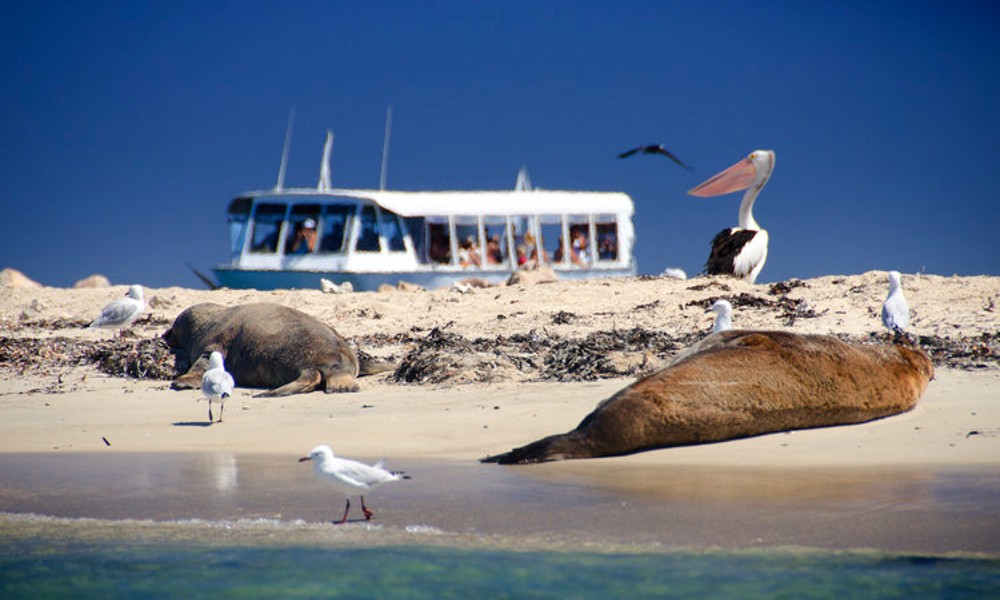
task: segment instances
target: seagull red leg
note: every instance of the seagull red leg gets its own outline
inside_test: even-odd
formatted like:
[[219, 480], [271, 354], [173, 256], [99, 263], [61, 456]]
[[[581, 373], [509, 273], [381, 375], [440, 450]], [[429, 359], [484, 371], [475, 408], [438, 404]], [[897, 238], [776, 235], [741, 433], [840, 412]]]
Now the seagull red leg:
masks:
[[343, 516], [343, 518], [336, 524], [343, 524], [346, 522], [350, 506], [350, 502], [347, 498], [346, 503], [345, 510]]
[[362, 508], [365, 517], [368, 522], [374, 517], [374, 513], [365, 506], [364, 500], [363, 496], [360, 496]]

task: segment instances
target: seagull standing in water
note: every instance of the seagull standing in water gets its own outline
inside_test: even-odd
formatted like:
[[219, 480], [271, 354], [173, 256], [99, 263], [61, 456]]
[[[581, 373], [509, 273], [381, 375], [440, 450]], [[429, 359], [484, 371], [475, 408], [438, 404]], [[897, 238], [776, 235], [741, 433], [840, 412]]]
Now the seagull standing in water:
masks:
[[209, 402], [208, 414], [209, 424], [213, 421], [212, 408], [212, 401], [219, 402], [219, 417], [218, 422], [222, 422], [223, 411], [225, 402], [233, 393], [235, 383], [233, 377], [225, 370], [223, 356], [219, 351], [212, 351], [209, 357], [209, 369], [203, 374], [201, 390]]
[[362, 510], [367, 522], [375, 515], [365, 504], [363, 494], [384, 483], [411, 478], [400, 471], [389, 471], [383, 467], [383, 461], [370, 465], [347, 459], [336, 457], [328, 445], [318, 445], [306, 456], [299, 459], [300, 462], [312, 460], [314, 472], [319, 479], [327, 481], [345, 496], [346, 502], [344, 514], [338, 525], [346, 522], [350, 506], [349, 496], [353, 493], [360, 495]]
[[691, 167], [684, 163], [661, 144], [652, 144], [631, 149], [618, 154], [618, 158], [626, 158], [640, 152], [646, 154], [659, 154], [667, 157], [680, 166], [691, 171]]
[[909, 325], [909, 309], [901, 288], [901, 274], [897, 271], [888, 271], [889, 293], [883, 304], [881, 316], [884, 326], [893, 334], [902, 333]]
[[131, 285], [126, 296], [105, 306], [98, 317], [88, 326], [92, 328], [118, 328], [122, 330], [132, 324], [141, 315], [145, 308], [142, 285]]
[[732, 329], [732, 306], [730, 302], [723, 299], [719, 299], [705, 312], [714, 312], [716, 315], [712, 332], [715, 333]]

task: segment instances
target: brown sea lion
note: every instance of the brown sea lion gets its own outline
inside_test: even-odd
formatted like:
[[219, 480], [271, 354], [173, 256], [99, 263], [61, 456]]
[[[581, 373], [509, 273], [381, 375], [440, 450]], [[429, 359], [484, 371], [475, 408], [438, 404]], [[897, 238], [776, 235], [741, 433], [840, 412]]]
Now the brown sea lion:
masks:
[[360, 361], [345, 339], [332, 328], [305, 313], [276, 304], [264, 303], [227, 307], [211, 303], [202, 303], [188, 308], [179, 315], [163, 337], [175, 355], [177, 371], [184, 373], [171, 383], [173, 389], [192, 389], [200, 387], [203, 374], [208, 367], [208, 355], [213, 351], [220, 351], [224, 355], [226, 367], [240, 387], [273, 388], [259, 396], [282, 396], [322, 389], [326, 392], [353, 392], [359, 389], [355, 379], [360, 374], [368, 374], [384, 370], [380, 364]]
[[623, 455], [657, 448], [721, 441], [779, 431], [858, 423], [904, 412], [914, 407], [934, 372], [928, 356], [914, 346], [847, 344], [832, 336], [795, 334], [777, 331], [747, 331], [733, 330], [712, 334], [667, 367], [632, 384], [598, 405], [572, 432], [548, 437], [512, 451], [481, 460], [503, 464], [521, 464], [567, 459]]

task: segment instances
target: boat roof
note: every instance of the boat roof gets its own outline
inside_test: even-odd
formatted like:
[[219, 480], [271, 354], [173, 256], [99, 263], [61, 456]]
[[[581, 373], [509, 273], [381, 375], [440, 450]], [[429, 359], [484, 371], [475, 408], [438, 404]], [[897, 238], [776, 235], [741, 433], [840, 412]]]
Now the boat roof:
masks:
[[343, 197], [369, 200], [401, 216], [446, 216], [459, 214], [508, 215], [542, 214], [611, 213], [632, 215], [634, 211], [632, 200], [627, 194], [620, 192], [570, 191], [536, 189], [524, 190], [469, 191], [405, 191], [338, 189], [321, 190], [313, 188], [288, 188], [280, 190], [265, 190], [249, 192], [242, 196], [263, 199], [284, 200], [287, 196], [304, 197], [313, 197], [317, 200], [343, 198]]

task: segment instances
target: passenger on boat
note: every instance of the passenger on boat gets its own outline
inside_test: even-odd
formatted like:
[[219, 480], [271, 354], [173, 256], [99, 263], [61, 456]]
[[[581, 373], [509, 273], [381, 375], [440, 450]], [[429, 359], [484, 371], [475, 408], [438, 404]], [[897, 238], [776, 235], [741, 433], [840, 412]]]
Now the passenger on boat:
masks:
[[516, 247], [517, 259], [517, 267], [522, 268], [526, 266], [528, 262], [528, 253], [527, 248], [524, 244], [520, 244]]
[[500, 244], [500, 239], [499, 235], [495, 235], [487, 241], [486, 252], [486, 260], [487, 264], [495, 265], [499, 265], [504, 262]]
[[600, 238], [598, 250], [598, 255], [601, 260], [617, 260], [617, 240], [615, 234], [609, 233]]
[[574, 264], [582, 267], [586, 267], [589, 260], [587, 248], [588, 246], [587, 239], [582, 229], [575, 229], [571, 234], [571, 259]]
[[316, 221], [311, 218], [306, 218], [296, 232], [290, 249], [290, 253], [297, 254], [303, 254], [311, 252], [314, 250], [317, 238]]
[[524, 243], [527, 262], [534, 265], [538, 265], [539, 263], [540, 256], [543, 262], [548, 262], [548, 257], [545, 253], [544, 248], [542, 248], [541, 256], [539, 252], [539, 246], [536, 242], [534, 236], [529, 232], [524, 235]]
[[464, 267], [477, 266], [481, 266], [481, 257], [474, 239], [470, 234], [461, 244], [458, 251], [459, 264]]

